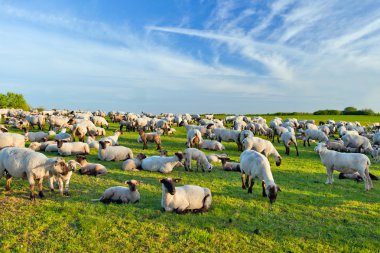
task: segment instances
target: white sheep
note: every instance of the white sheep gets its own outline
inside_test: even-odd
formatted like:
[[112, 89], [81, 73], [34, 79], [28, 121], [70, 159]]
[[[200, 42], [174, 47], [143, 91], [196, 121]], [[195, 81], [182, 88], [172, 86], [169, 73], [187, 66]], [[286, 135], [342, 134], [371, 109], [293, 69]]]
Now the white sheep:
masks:
[[[242, 188], [245, 189], [248, 187], [249, 180], [251, 181], [248, 189], [248, 193], [252, 193], [252, 189], [254, 184], [254, 179], [257, 178], [262, 181], [262, 191], [263, 197], [268, 196], [271, 204], [276, 200], [278, 191], [281, 191], [280, 187], [277, 186], [274, 181], [269, 162], [267, 158], [261, 154], [253, 150], [245, 150], [240, 156], [240, 166], [241, 172]], [[244, 181], [244, 173], [248, 177]]]
[[17, 147], [21, 148], [25, 147], [25, 143], [26, 139], [24, 135], [13, 133], [9, 133], [5, 132], [7, 133], [0, 133], [0, 149], [2, 149], [6, 147]]
[[252, 149], [260, 153], [261, 153], [267, 157], [271, 154], [273, 156], [275, 160], [276, 166], [280, 166], [282, 161], [282, 158], [276, 149], [270, 141], [257, 137], [249, 137], [244, 139], [242, 144], [244, 148], [244, 150], [248, 150]]
[[292, 132], [286, 132], [281, 135], [281, 139], [285, 147], [286, 151], [286, 155], [289, 155], [290, 153], [290, 144], [293, 143], [295, 147], [297, 156], [299, 156], [298, 148], [297, 143], [296, 137], [294, 133]]
[[127, 147], [121, 146], [110, 146], [112, 142], [108, 141], [99, 141], [100, 146], [98, 152], [98, 157], [100, 160], [107, 161], [120, 161], [128, 159], [133, 158], [133, 153], [131, 149]]
[[184, 155], [180, 152], [176, 152], [174, 156], [167, 157], [161, 156], [153, 156], [145, 158], [142, 162], [141, 166], [142, 170], [151, 171], [157, 171], [163, 173], [170, 173], [177, 164], [182, 161]]
[[212, 197], [210, 189], [194, 185], [187, 185], [179, 187], [175, 187], [175, 183], [177, 183], [181, 180], [176, 178], [165, 178], [160, 180], [162, 187], [162, 196], [161, 205], [164, 211], [169, 212], [175, 211], [176, 213], [181, 214], [190, 211], [196, 213], [203, 212], [207, 211], [210, 207], [212, 202]]
[[196, 160], [196, 166], [198, 172], [199, 168], [200, 167], [203, 171], [208, 170], [210, 173], [213, 167], [208, 161], [206, 156], [204, 152], [195, 148], [187, 148], [184, 152], [185, 161], [184, 162], [185, 170], [188, 171], [192, 171], [191, 165], [191, 161], [194, 160]]
[[211, 150], [217, 151], [224, 150], [225, 150], [225, 148], [223, 144], [215, 140], [203, 140], [201, 143], [200, 148]]
[[226, 154], [210, 154], [206, 156], [208, 161], [211, 163], [211, 162], [216, 163], [221, 163], [220, 157], [221, 158], [226, 158], [229, 156]]
[[314, 149], [320, 156], [322, 163], [326, 168], [327, 175], [327, 179], [326, 184], [333, 184], [333, 171], [336, 170], [345, 173], [353, 173], [358, 172], [363, 179], [365, 183], [365, 188], [367, 191], [373, 188], [372, 181], [369, 175], [369, 168], [371, 164], [370, 161], [366, 155], [358, 153], [342, 153], [335, 151], [327, 149], [325, 143], [319, 143]]
[[98, 199], [94, 199], [91, 201], [99, 201], [104, 203], [105, 204], [113, 203], [122, 204], [131, 203], [135, 203], [139, 202], [140, 198], [140, 194], [138, 190], [137, 189], [137, 185], [143, 184], [141, 183], [143, 182], [136, 180], [130, 180], [125, 182], [125, 184], [128, 184], [128, 187], [118, 186], [113, 187], [106, 189], [102, 196]]
[[320, 142], [324, 142], [328, 141], [328, 138], [325, 133], [319, 130], [310, 129], [306, 129], [305, 134], [303, 146], [306, 146], [306, 140], [308, 144], [309, 147], [310, 145], [310, 139], [314, 140], [318, 140]]
[[46, 152], [58, 152], [58, 148], [57, 144], [49, 144], [49, 146], [48, 144], [44, 150]]
[[361, 152], [361, 149], [363, 149], [364, 153], [369, 154], [373, 151], [373, 149], [369, 139], [363, 136], [352, 134], [344, 134], [346, 135], [342, 136], [342, 139], [344, 143], [345, 147], [356, 148], [357, 150], [357, 152]]
[[59, 177], [65, 175], [69, 172], [69, 168], [63, 159], [59, 158], [48, 158], [43, 154], [27, 148], [9, 147], [10, 148], [5, 148], [0, 151], [0, 178], [6, 173], [6, 190], [10, 190], [10, 184], [12, 177], [19, 178], [27, 178], [30, 185], [30, 198], [35, 200], [34, 186], [35, 188], [35, 180], [38, 180], [39, 195], [42, 199], [44, 196], [42, 189], [43, 178], [47, 175]]
[[58, 184], [60, 195], [64, 195], [69, 196], [69, 186], [71, 178], [72, 175], [75, 170], [76, 166], [76, 162], [73, 160], [71, 160], [67, 162], [68, 169], [69, 169], [68, 173], [64, 175], [60, 174], [49, 176], [49, 181], [50, 189], [53, 193], [54, 189], [54, 182], [58, 182]]
[[240, 172], [241, 171], [240, 168], [240, 163], [234, 162], [229, 162], [230, 159], [228, 157], [226, 158], [218, 158], [221, 160], [222, 164], [222, 166], [223, 170], [228, 171], [236, 171]]
[[376, 132], [373, 136], [372, 141], [373, 145], [380, 145], [380, 132]]
[[102, 141], [104, 142], [107, 141], [112, 145], [110, 146], [117, 146], [118, 144], [118, 140], [119, 136], [123, 133], [121, 131], [117, 130], [116, 130], [112, 136], [107, 136], [100, 139], [99, 142]]
[[74, 142], [68, 143], [60, 140], [58, 141], [57, 142], [57, 146], [59, 155], [64, 156], [87, 154], [91, 153], [90, 152], [90, 149], [87, 143], [79, 142]]
[[87, 160], [86, 156], [81, 155], [77, 155], [76, 158], [76, 164], [80, 166], [79, 170], [77, 171], [82, 175], [90, 175], [99, 176], [103, 175], [107, 173], [107, 170], [105, 166], [101, 164], [89, 163]]
[[26, 131], [25, 136], [27, 139], [28, 140], [32, 142], [40, 142], [47, 141], [49, 136], [48, 133], [42, 132], [30, 132]]
[[192, 128], [187, 132], [187, 139], [186, 146], [189, 148], [193, 148], [191, 147], [195, 146], [199, 148], [201, 143], [203, 142], [202, 134], [201, 133], [198, 129]]
[[71, 135], [66, 132], [66, 128], [63, 128], [60, 133], [56, 134], [54, 138], [54, 140], [61, 140], [69, 142], [73, 141], [72, 140], [72, 139]]
[[136, 158], [128, 159], [125, 161], [123, 163], [121, 167], [122, 170], [127, 171], [137, 171], [141, 170], [142, 161], [146, 158], [146, 155], [143, 153], [139, 153]]
[[86, 142], [89, 146], [91, 148], [99, 149], [99, 143], [100, 142], [96, 141], [95, 137], [91, 136], [88, 136]]
[[219, 142], [223, 141], [227, 142], [231, 142], [232, 141], [236, 143], [239, 151], [243, 149], [242, 148], [240, 140], [240, 133], [242, 132], [235, 130], [223, 129], [219, 128], [215, 128], [214, 130], [213, 128], [213, 138], [219, 141]]

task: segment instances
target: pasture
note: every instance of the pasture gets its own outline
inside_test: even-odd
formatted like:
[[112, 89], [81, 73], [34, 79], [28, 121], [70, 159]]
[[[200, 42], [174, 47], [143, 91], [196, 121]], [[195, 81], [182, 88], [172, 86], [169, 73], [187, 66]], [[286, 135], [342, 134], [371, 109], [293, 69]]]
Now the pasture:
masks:
[[[364, 191], [364, 183], [351, 180], [337, 180], [338, 172], [334, 173], [335, 182], [331, 185], [325, 185], [326, 172], [314, 150], [315, 143], [310, 147], [302, 147], [302, 141], [298, 141], [300, 156], [295, 157], [295, 149], [291, 146], [290, 156], [286, 156], [284, 146], [276, 141], [275, 146], [284, 159], [280, 167], [275, 166], [273, 157], [269, 157], [274, 178], [282, 190], [279, 194], [276, 202], [270, 207], [268, 199], [261, 196], [261, 184], [257, 180], [252, 195], [241, 189], [240, 173], [223, 171], [220, 164], [215, 164], [212, 173], [187, 172], [183, 168], [177, 168], [169, 175], [147, 171], [127, 172], [120, 170], [122, 162], [100, 162], [109, 168], [109, 173], [100, 177], [73, 175], [70, 185], [70, 197], [61, 197], [57, 191], [52, 193], [48, 191], [48, 183], [44, 179], [45, 200], [38, 199], [34, 202], [29, 200], [28, 182], [17, 178], [12, 181], [12, 191], [4, 191], [5, 183], [4, 177], [0, 181], [0, 251], [31, 252], [226, 252], [240, 252], [248, 250], [274, 252], [377, 252], [380, 246], [380, 181], [374, 181], [374, 189], [368, 192]], [[202, 214], [185, 214], [165, 213], [160, 210], [162, 188], [159, 179], [167, 176], [183, 179], [178, 185], [193, 184], [210, 188], [213, 195], [213, 202], [210, 210]], [[145, 182], [138, 187], [141, 195], [140, 203], [120, 205], [114, 204], [105, 205], [99, 202], [90, 202], [91, 199], [99, 198], [106, 188], [123, 184], [125, 180], [136, 179]], [[175, 127], [177, 131], [174, 135], [162, 136], [162, 146], [171, 154], [185, 149], [186, 132], [184, 127]], [[148, 144], [149, 150], [142, 150], [142, 143], [137, 143], [138, 132], [124, 132], [118, 143], [131, 148], [135, 154], [143, 152], [148, 156], [159, 154], [152, 143]], [[380, 121], [380, 116], [320, 116], [309, 115], [295, 117], [300, 119], [331, 120], [359, 121], [363, 124]], [[233, 160], [238, 161], [240, 154], [235, 143], [223, 143], [227, 149], [223, 151], [205, 151], [205, 153], [227, 153]], [[369, 171], [380, 177], [379, 164], [373, 163]], [[97, 150], [93, 149], [87, 159], [91, 162], [97, 162]], [[107, 133], [109, 135], [120, 125], [111, 123]], [[265, 117], [268, 123], [272, 117]], [[12, 128], [11, 132], [21, 132]], [[65, 157], [66, 161], [75, 157]], [[49, 153], [50, 157], [57, 154]]]

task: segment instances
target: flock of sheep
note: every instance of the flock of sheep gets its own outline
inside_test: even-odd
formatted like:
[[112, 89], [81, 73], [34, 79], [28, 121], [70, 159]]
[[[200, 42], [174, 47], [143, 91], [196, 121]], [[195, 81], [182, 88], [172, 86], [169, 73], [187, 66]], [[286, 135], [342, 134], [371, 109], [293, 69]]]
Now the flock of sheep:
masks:
[[[269, 198], [270, 204], [274, 202], [280, 189], [274, 181], [268, 157], [273, 156], [276, 165], [280, 166], [283, 159], [273, 144], [275, 138], [285, 146], [285, 154], [290, 156], [290, 146], [294, 145], [298, 157], [297, 139], [303, 140], [304, 146], [312, 140], [319, 142], [315, 148], [321, 159], [322, 164], [326, 167], [327, 177], [326, 185], [333, 182], [333, 170], [341, 171], [339, 178], [349, 178], [364, 181], [366, 191], [373, 187], [372, 180], [378, 178], [368, 171], [371, 164], [368, 155], [378, 162], [380, 140], [379, 123], [364, 127], [358, 122], [335, 122], [331, 120], [317, 124], [312, 120], [299, 120], [292, 118], [284, 120], [276, 117], [268, 124], [263, 117], [227, 116], [222, 120], [214, 119], [213, 115], [207, 115], [203, 118], [199, 115], [181, 114], [175, 115], [168, 113], [157, 116], [145, 113], [140, 114], [119, 112], [108, 112], [111, 122], [118, 122], [120, 126], [111, 136], [105, 136], [106, 131], [103, 127], [109, 128], [105, 111], [87, 112], [59, 110], [38, 112], [29, 112], [12, 109], [0, 109], [0, 116], [5, 125], [0, 125], [0, 178], [6, 176], [6, 190], [10, 190], [11, 178], [23, 178], [29, 181], [31, 199], [35, 199], [35, 181], [38, 182], [39, 197], [43, 198], [42, 184], [44, 177], [49, 179], [50, 189], [54, 191], [54, 183], [57, 182], [61, 194], [69, 194], [69, 184], [72, 173], [78, 168], [79, 174], [100, 176], [108, 172], [104, 165], [87, 161], [86, 155], [93, 149], [98, 149], [98, 158], [103, 161], [124, 161], [121, 170], [132, 171], [142, 170], [169, 173], [176, 167], [183, 167], [187, 171], [192, 171], [192, 161], [196, 161], [196, 169], [210, 172], [213, 168], [212, 163], [222, 162], [222, 168], [227, 171], [237, 171], [241, 173], [242, 187], [252, 193], [255, 178], [262, 181], [262, 195]], [[160, 181], [162, 185], [162, 206], [165, 211], [186, 212], [205, 212], [211, 207], [212, 197], [210, 189], [193, 185], [175, 186], [181, 179], [173, 178], [165, 178]], [[92, 201], [124, 203], [136, 203], [141, 197], [136, 187], [142, 182], [135, 180], [129, 180], [126, 187], [118, 186], [107, 189], [101, 197]], [[174, 124], [185, 127], [187, 134], [186, 149], [171, 156], [161, 149], [161, 136], [175, 133]], [[118, 140], [123, 131], [138, 131], [139, 135], [138, 142], [142, 143], [144, 149], [148, 149], [148, 143], [154, 143], [160, 155], [147, 157], [143, 152], [134, 156], [132, 149], [118, 144]], [[239, 163], [229, 161], [228, 154], [205, 154], [201, 149], [218, 151], [226, 149], [221, 142], [235, 142], [241, 154]], [[59, 157], [49, 158], [40, 152], [56, 152], [60, 156], [76, 156], [75, 160], [66, 161]], [[11, 128], [23, 129], [25, 134], [9, 133]], [[44, 132], [45, 124], [49, 124], [49, 132]], [[36, 127], [40, 128], [38, 132], [28, 131]], [[25, 148], [25, 141], [31, 141], [29, 147]], [[334, 134], [339, 134], [339, 139], [335, 139]], [[230, 124], [232, 129], [225, 127]]]

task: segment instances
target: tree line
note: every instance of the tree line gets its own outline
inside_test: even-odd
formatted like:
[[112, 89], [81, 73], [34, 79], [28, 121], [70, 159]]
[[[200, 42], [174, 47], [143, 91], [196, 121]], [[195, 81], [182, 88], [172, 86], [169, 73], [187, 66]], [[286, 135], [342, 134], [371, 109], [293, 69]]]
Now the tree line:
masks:
[[5, 94], [0, 93], [0, 108], [9, 108], [22, 109], [26, 111], [27, 111], [31, 108], [30, 107], [24, 98], [22, 94], [12, 93], [13, 92], [8, 92]]
[[359, 110], [356, 108], [352, 106], [350, 106], [345, 108], [342, 111], [338, 110], [328, 109], [315, 111], [313, 114], [316, 115], [376, 115], [376, 113], [371, 109], [367, 108]]

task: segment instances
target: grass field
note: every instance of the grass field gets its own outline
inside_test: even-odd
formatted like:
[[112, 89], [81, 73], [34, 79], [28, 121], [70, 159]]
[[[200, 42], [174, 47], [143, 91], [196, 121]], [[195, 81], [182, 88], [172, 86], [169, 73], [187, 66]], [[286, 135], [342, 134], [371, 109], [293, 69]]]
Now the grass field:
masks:
[[[56, 192], [50, 194], [46, 180], [44, 184], [46, 198], [35, 202], [29, 200], [28, 182], [18, 179], [13, 179], [11, 192], [4, 191], [5, 179], [0, 179], [0, 252], [7, 252], [183, 252], [241, 252], [249, 250], [271, 252], [379, 252], [380, 242], [380, 182], [374, 180], [374, 189], [368, 192], [364, 191], [364, 184], [348, 180], [338, 180], [336, 171], [334, 175], [335, 181], [333, 185], [325, 185], [326, 173], [318, 155], [313, 150], [315, 146], [303, 148], [300, 141], [300, 156], [296, 157], [292, 147], [290, 157], [286, 157], [284, 147], [276, 142], [276, 147], [284, 159], [280, 167], [275, 166], [273, 158], [269, 157], [275, 181], [282, 189], [274, 205], [270, 206], [268, 199], [261, 196], [261, 185], [256, 181], [253, 196], [241, 189], [240, 174], [236, 172], [225, 172], [220, 169], [221, 165], [216, 165], [211, 173], [185, 172], [183, 168], [176, 169], [168, 176], [182, 178], [182, 184], [194, 184], [210, 188], [213, 195], [213, 204], [208, 213], [178, 215], [174, 213], [165, 213], [160, 210], [161, 186], [158, 180], [166, 176], [159, 173], [141, 172], [125, 172], [120, 170], [121, 162], [101, 162], [109, 168], [110, 173], [98, 178], [74, 174], [70, 184], [71, 197], [62, 197]], [[106, 188], [122, 184], [127, 179], [138, 179], [145, 183], [138, 187], [142, 197], [139, 203], [125, 205], [94, 203], [90, 199], [99, 198]], [[171, 156], [174, 152], [185, 150], [185, 128], [178, 128], [175, 135], [162, 137], [163, 146]], [[313, 118], [317, 121], [332, 118], [336, 120], [358, 121], [365, 123], [380, 121], [380, 117], [360, 116], [300, 116], [299, 119]], [[142, 152], [142, 144], [136, 142], [138, 134], [133, 132], [123, 134], [119, 140], [120, 144], [132, 148], [135, 154]], [[238, 161], [240, 155], [234, 143], [224, 143], [226, 147], [225, 153], [229, 154], [231, 158]], [[158, 154], [153, 145], [149, 144], [149, 150], [143, 151], [148, 155]], [[379, 164], [372, 164], [371, 171], [376, 175], [380, 175]], [[97, 151], [92, 149], [89, 161], [97, 162]], [[119, 126], [111, 124], [108, 135]], [[74, 158], [67, 156], [66, 161]], [[266, 117], [268, 121], [273, 117]]]

